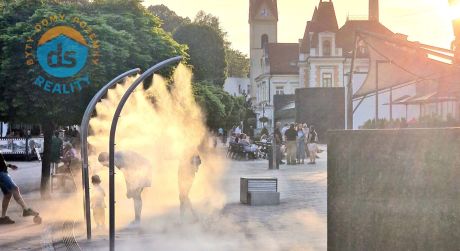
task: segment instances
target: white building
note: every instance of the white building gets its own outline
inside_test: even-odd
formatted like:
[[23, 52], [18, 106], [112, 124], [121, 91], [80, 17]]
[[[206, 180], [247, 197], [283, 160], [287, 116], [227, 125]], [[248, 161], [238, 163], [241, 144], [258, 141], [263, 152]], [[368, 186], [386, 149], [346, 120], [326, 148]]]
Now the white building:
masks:
[[[277, 43], [277, 27], [278, 17], [276, 0], [250, 0], [249, 24], [250, 28], [250, 57], [251, 61], [250, 82], [251, 86], [250, 91], [252, 101], [256, 108], [257, 119], [263, 116], [270, 118], [269, 125], [273, 125], [273, 95], [295, 94], [296, 88], [337, 87], [347, 87], [348, 77], [350, 73], [352, 55], [355, 39], [355, 31], [360, 30], [376, 33], [386, 36], [396, 35], [379, 22], [379, 7], [378, 0], [369, 0], [369, 18], [365, 20], [347, 20], [343, 26], [339, 28], [333, 2], [320, 0], [319, 4], [315, 9], [311, 20], [307, 22], [303, 37], [296, 43]], [[353, 81], [354, 92], [360, 87], [366, 78], [369, 67], [367, 48], [358, 48]], [[373, 116], [372, 97], [366, 99], [356, 112], [354, 118], [355, 129]], [[414, 88], [408, 88], [393, 94], [394, 99], [409, 93], [415, 92]], [[403, 112], [395, 111], [394, 117], [402, 116]], [[382, 98], [382, 110], [389, 109], [383, 105], [386, 99]]]
[[236, 96], [244, 96], [249, 94], [250, 83], [250, 79], [248, 78], [242, 78], [231, 77], [227, 78], [224, 84], [224, 90], [231, 95]]

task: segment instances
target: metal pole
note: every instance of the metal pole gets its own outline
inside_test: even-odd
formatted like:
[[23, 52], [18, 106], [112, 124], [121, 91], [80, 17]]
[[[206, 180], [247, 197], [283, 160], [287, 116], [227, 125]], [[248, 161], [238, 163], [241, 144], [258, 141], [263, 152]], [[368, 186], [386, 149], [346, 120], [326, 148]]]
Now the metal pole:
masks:
[[378, 77], [379, 67], [379, 63], [377, 60], [376, 65], [376, 90], [375, 107], [375, 115], [376, 125], [378, 124], [379, 116], [379, 99], [378, 94], [379, 88]]
[[115, 138], [117, 123], [123, 108], [129, 97], [136, 88], [138, 86], [147, 78], [153, 74], [157, 71], [166, 66], [179, 61], [183, 59], [179, 56], [161, 62], [152, 67], [146, 71], [140, 76], [135, 81], [127, 90], [121, 99], [114, 114], [111, 126], [109, 142], [109, 235], [110, 251], [115, 251], [115, 167], [114, 163], [115, 145]]
[[118, 76], [101, 88], [92, 99], [88, 105], [83, 116], [80, 129], [81, 141], [82, 170], [82, 182], [84, 194], [83, 203], [84, 201], [84, 216], [86, 221], [87, 239], [91, 239], [91, 225], [90, 202], [89, 186], [88, 157], [88, 147], [87, 140], [89, 128], [89, 122], [92, 115], [97, 104], [101, 98], [105, 95], [109, 88], [115, 85], [121, 80], [127, 77], [138, 73], [141, 70], [137, 68], [126, 72]]
[[390, 113], [390, 122], [393, 121], [393, 90], [391, 86], [390, 91], [390, 96], [389, 100], [390, 99], [389, 103]]
[[347, 129], [352, 130], [353, 128], [353, 85], [353, 81], [354, 67], [356, 55], [358, 37], [358, 33], [355, 34], [355, 35], [353, 52], [351, 64], [349, 77], [347, 87]]

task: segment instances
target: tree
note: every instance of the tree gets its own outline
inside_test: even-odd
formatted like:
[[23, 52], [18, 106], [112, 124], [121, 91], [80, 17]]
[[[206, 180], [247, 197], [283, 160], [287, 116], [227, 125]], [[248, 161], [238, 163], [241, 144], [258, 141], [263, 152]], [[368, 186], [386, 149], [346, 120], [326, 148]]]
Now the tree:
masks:
[[[139, 0], [96, 0], [85, 4], [83, 0], [77, 4], [61, 3], [57, 1], [25, 0], [11, 0], [1, 8], [0, 19], [0, 93], [3, 97], [0, 101], [0, 120], [4, 121], [37, 124], [41, 124], [45, 138], [44, 153], [42, 164], [42, 195], [47, 195], [47, 188], [50, 172], [50, 144], [53, 131], [56, 126], [79, 124], [87, 104], [97, 90], [111, 79], [124, 71], [137, 67], [144, 69], [160, 61], [173, 56], [180, 55], [186, 56], [185, 47], [178, 44], [164, 31], [160, 27], [160, 20], [147, 12]], [[36, 76], [32, 70], [26, 66], [24, 55], [25, 42], [29, 37], [34, 35], [34, 24], [39, 22], [45, 17], [62, 13], [69, 16], [77, 16], [86, 21], [93, 30], [100, 42], [99, 56], [99, 63], [88, 70], [91, 80], [91, 85], [76, 93], [69, 95], [52, 94], [32, 85]], [[164, 73], [170, 73], [171, 69]]]
[[228, 70], [228, 76], [230, 77], [234, 77], [247, 78], [249, 74], [250, 64], [250, 62], [246, 55], [237, 50], [232, 49], [227, 47], [226, 52], [226, 56], [228, 67], [227, 72]]
[[180, 16], [179, 16], [173, 11], [164, 5], [156, 5], [154, 6], [149, 6], [148, 9], [151, 13], [158, 17], [162, 20], [162, 28], [166, 31], [172, 33], [179, 27], [183, 25], [190, 24], [191, 20], [188, 18], [184, 18]]
[[210, 26], [192, 23], [194, 24], [188, 24], [177, 28], [173, 36], [175, 40], [182, 44], [186, 44], [189, 48], [188, 52], [190, 56], [190, 64], [193, 66], [194, 80], [198, 82], [202, 81], [206, 81], [218, 86], [223, 86], [224, 83], [227, 76], [226, 73], [227, 63], [225, 59], [225, 53], [224, 40], [217, 31], [210, 27]]

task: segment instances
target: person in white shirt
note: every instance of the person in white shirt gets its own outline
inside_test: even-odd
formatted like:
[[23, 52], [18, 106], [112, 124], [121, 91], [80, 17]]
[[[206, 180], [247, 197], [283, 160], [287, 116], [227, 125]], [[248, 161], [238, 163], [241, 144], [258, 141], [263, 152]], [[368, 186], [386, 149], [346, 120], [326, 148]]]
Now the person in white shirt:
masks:
[[235, 131], [236, 136], [239, 136], [241, 133], [242, 132], [240, 126], [238, 126], [237, 128], [236, 126], [234, 133]]
[[[141, 155], [135, 152], [129, 151], [119, 151], [115, 153], [114, 159], [115, 165], [124, 174], [127, 190], [126, 198], [132, 198], [134, 203], [135, 218], [131, 225], [135, 226], [140, 224], [142, 208], [142, 199], [141, 195], [145, 187], [151, 187], [152, 171], [152, 166], [150, 162]], [[99, 153], [98, 161], [105, 166], [109, 166], [109, 155], [107, 152]]]
[[97, 175], [93, 175], [91, 179], [93, 186], [92, 194], [91, 199], [91, 207], [93, 210], [93, 214], [94, 220], [96, 224], [96, 229], [104, 229], [105, 227], [105, 210], [106, 206], [105, 201], [105, 192], [101, 186], [101, 180], [99, 176]]

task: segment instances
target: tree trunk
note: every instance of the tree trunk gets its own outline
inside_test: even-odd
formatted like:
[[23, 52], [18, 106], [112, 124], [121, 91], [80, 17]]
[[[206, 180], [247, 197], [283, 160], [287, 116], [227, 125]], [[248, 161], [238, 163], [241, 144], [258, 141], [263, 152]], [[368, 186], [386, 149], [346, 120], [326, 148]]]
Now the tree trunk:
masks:
[[51, 147], [51, 142], [53, 134], [54, 128], [53, 124], [50, 122], [44, 122], [42, 125], [44, 137], [44, 150], [42, 160], [41, 186], [41, 194], [42, 198], [46, 198], [50, 196], [49, 182], [50, 180], [50, 169]]

